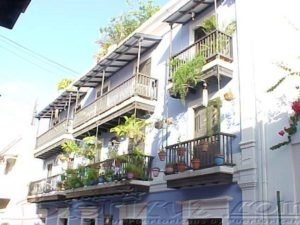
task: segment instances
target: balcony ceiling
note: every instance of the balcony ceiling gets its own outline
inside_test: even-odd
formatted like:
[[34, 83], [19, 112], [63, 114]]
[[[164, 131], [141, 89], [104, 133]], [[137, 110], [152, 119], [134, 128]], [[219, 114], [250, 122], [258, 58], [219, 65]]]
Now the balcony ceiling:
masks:
[[194, 18], [195, 17], [210, 7], [214, 5], [214, 0], [191, 0], [189, 1], [177, 10], [172, 14], [167, 17], [164, 21], [165, 22], [173, 24], [176, 23], [180, 24], [184, 24], [191, 20], [192, 18], [192, 14], [194, 14]]
[[105, 57], [98, 62], [96, 66], [74, 84], [75, 86], [80, 87], [96, 87], [101, 83], [102, 79], [103, 71], [105, 71], [105, 78], [109, 77], [113, 74], [117, 72], [122, 68], [137, 58], [138, 52], [139, 40], [141, 40], [141, 55], [145, 52], [150, 49], [161, 40], [161, 37], [145, 34], [139, 33], [135, 33], [124, 41], [114, 50]]
[[78, 99], [80, 99], [85, 96], [86, 92], [86, 90], [80, 90], [78, 91], [74, 88], [73, 88], [65, 91], [51, 103], [36, 115], [36, 118], [40, 119], [41, 118], [51, 118], [52, 115], [56, 109], [61, 110], [66, 109], [68, 105], [69, 100], [71, 104], [75, 102], [78, 94]]
[[16, 22], [20, 14], [25, 12], [26, 9], [30, 2], [30, 0], [1, 0], [0, 3], [0, 26], [2, 26], [6, 28], [12, 29]]

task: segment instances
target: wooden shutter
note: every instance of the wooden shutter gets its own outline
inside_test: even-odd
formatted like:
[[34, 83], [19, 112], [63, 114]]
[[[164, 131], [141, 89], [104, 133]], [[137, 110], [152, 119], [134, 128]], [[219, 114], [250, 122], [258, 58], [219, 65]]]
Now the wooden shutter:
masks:
[[195, 124], [195, 128], [194, 132], [195, 134], [195, 138], [196, 138], [208, 135], [207, 134], [207, 123], [206, 108], [204, 107], [199, 107], [195, 109], [195, 120], [194, 118]]

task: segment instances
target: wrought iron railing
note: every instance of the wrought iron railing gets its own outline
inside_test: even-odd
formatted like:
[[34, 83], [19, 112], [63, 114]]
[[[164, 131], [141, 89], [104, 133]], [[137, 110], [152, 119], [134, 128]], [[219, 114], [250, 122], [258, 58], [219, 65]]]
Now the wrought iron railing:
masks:
[[232, 49], [232, 37], [218, 30], [216, 30], [202, 38], [173, 56], [172, 56], [171, 60], [173, 61], [171, 70], [170, 71], [170, 76], [171, 78], [174, 72], [182, 65], [191, 60], [197, 53], [201, 53], [206, 61], [208, 62], [218, 55], [225, 60], [232, 61], [233, 52]]
[[37, 181], [31, 182], [29, 186], [29, 190], [28, 195], [31, 196], [36, 195], [49, 193], [54, 191], [58, 191], [61, 190], [61, 183], [62, 185], [60, 178], [61, 175], [54, 175], [56, 176], [47, 177], [49, 178], [39, 180]]
[[114, 88], [102, 96], [97, 99], [93, 102], [79, 111], [75, 114], [74, 123], [74, 129], [89, 120], [102, 113], [123, 102], [131, 97], [135, 95], [148, 99], [155, 100], [157, 99], [157, 80], [141, 73], [130, 78]]
[[222, 157], [221, 165], [233, 166], [232, 148], [232, 143], [235, 136], [231, 134], [222, 133], [218, 133], [210, 136], [206, 136], [190, 140], [176, 144], [172, 145], [166, 147], [166, 151], [167, 155], [166, 160], [166, 165], [171, 164], [175, 169], [175, 171], [178, 171], [177, 164], [184, 164], [186, 169], [193, 169], [192, 162], [193, 159], [200, 159], [200, 167], [196, 169], [201, 169], [216, 166], [216, 157]]
[[122, 156], [121, 155], [121, 159], [109, 159], [104, 161], [100, 163], [100, 170], [103, 171], [103, 172], [105, 176], [105, 171], [110, 170], [114, 171], [113, 172], [113, 179], [118, 180], [123, 179], [127, 179], [128, 170], [129, 164], [135, 168], [131, 169], [133, 170], [134, 179], [141, 180], [151, 180], [152, 178], [151, 168], [152, 162], [154, 157], [152, 156], [141, 155], [131, 154], [127, 154]]
[[[95, 169], [97, 174], [98, 174], [96, 179], [91, 181], [88, 185], [97, 185], [98, 183], [120, 181], [120, 180], [129, 179], [148, 181], [152, 179], [151, 167], [153, 159], [153, 157], [151, 156], [132, 154], [127, 154], [120, 157], [121, 161], [110, 159], [87, 166], [86, 168], [91, 168]], [[79, 169], [75, 169], [71, 174], [65, 173], [43, 179], [36, 181], [30, 183], [29, 188], [28, 196], [31, 196], [49, 193], [57, 191], [60, 191], [72, 188], [82, 187], [84, 185], [84, 181], [87, 177], [88, 170], [83, 171]], [[68, 180], [68, 176], [75, 176], [77, 177], [79, 186], [75, 187], [71, 187], [67, 185]], [[129, 170], [129, 164], [131, 164], [131, 169], [134, 167], [135, 169], [131, 170], [133, 176], [134, 177], [128, 177]], [[108, 175], [108, 171], [110, 171], [110, 176]], [[107, 178], [110, 177], [110, 180]]]

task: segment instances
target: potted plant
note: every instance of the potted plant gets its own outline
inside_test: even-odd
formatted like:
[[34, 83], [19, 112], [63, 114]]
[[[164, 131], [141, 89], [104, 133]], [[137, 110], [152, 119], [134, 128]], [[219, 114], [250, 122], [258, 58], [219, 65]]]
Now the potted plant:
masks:
[[208, 141], [204, 140], [200, 142], [201, 150], [203, 152], [207, 152], [208, 150]]
[[177, 150], [177, 155], [180, 156], [184, 156], [185, 152], [186, 152], [186, 148], [184, 147], [178, 147]]
[[105, 173], [104, 177], [106, 182], [111, 182], [113, 180], [114, 170], [113, 170], [109, 168], [110, 169], [106, 169], [105, 172]]
[[135, 165], [131, 164], [132, 163], [127, 163], [125, 167], [126, 174], [128, 179], [133, 179], [134, 177]]
[[166, 174], [170, 174], [174, 173], [174, 163], [170, 162], [168, 163], [166, 163], [165, 168], [165, 172]]
[[195, 171], [196, 170], [200, 168], [200, 159], [198, 158], [193, 158], [191, 161], [192, 167]]
[[154, 124], [154, 127], [157, 129], [162, 129], [164, 127], [164, 123], [163, 120], [158, 120], [160, 121], [156, 121]]
[[152, 173], [153, 177], [158, 177], [160, 170], [161, 169], [157, 167], [153, 167], [152, 169]]
[[180, 160], [179, 162], [178, 160], [177, 167], [178, 172], [184, 172], [186, 169], [186, 163], [184, 161]]
[[215, 165], [219, 166], [224, 164], [225, 159], [223, 154], [216, 154], [214, 158], [214, 161]]
[[203, 65], [205, 64], [205, 60], [202, 54], [198, 52], [198, 54], [188, 61], [184, 61], [180, 59], [175, 58], [171, 60], [170, 64], [172, 68], [172, 93], [179, 94], [180, 98], [183, 100], [186, 96], [189, 91], [190, 90], [196, 87], [196, 86], [200, 80], [201, 73]]
[[160, 161], [164, 161], [166, 156], [166, 152], [162, 149], [161, 149], [158, 154]]

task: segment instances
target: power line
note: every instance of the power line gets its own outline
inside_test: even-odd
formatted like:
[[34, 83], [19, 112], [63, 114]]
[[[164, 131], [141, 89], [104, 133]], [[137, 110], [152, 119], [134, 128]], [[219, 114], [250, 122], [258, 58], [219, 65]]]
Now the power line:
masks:
[[32, 50], [17, 42], [1, 34], [0, 33], [0, 37], [13, 44], [24, 50], [25, 50], [38, 57], [59, 67], [64, 68], [64, 69], [77, 75], [81, 74], [80, 73], [66, 66], [51, 59], [37, 52]]
[[29, 63], [43, 70], [52, 74], [56, 75], [58, 74], [54, 72], [50, 70], [48, 70], [48, 69], [41, 66], [36, 63], [35, 63], [20, 55], [19, 55], [13, 51], [7, 48], [0, 45], [0, 49], [1, 48], [20, 58]]

